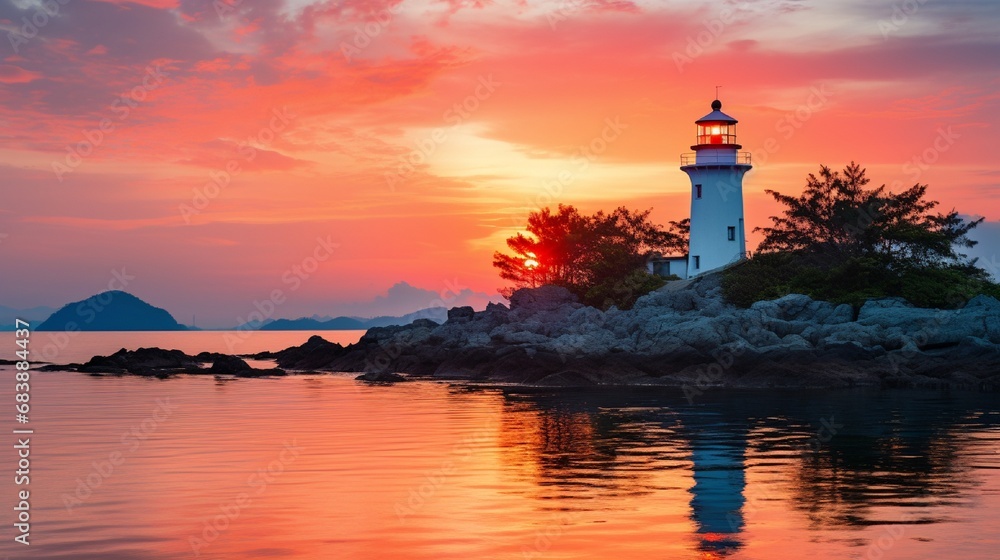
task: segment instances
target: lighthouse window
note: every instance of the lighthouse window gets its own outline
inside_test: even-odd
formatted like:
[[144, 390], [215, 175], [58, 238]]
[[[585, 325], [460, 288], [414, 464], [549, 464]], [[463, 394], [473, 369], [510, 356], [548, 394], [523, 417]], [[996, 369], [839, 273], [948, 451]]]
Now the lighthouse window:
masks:
[[695, 256], [693, 257], [694, 261], [694, 268], [696, 269], [700, 269], [700, 256]]
[[695, 196], [698, 200], [702, 198], [702, 185], [700, 184], [696, 184], [695, 187]]
[[736, 237], [735, 227], [733, 226], [729, 226], [728, 229], [728, 240], [733, 241], [735, 241]]

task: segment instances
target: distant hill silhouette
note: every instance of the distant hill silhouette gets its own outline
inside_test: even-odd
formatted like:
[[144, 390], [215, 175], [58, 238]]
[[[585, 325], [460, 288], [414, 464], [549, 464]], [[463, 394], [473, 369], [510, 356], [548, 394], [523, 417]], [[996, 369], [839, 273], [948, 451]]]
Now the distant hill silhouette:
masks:
[[16, 308], [0, 305], [0, 331], [10, 331], [15, 330], [15, 320], [20, 319], [29, 322], [30, 325], [40, 324], [44, 319], [52, 314], [56, 309], [44, 306], [40, 306], [31, 308]]
[[384, 316], [367, 319], [355, 317], [318, 318], [280, 319], [269, 322], [260, 327], [260, 330], [364, 330], [369, 328], [393, 325], [407, 325], [418, 319], [424, 318], [442, 322], [447, 319], [447, 309], [443, 307], [436, 307], [421, 310], [398, 317]]
[[359, 319], [347, 317], [338, 317], [332, 319], [323, 321], [312, 318], [286, 319], [278, 319], [265, 324], [259, 330], [358, 330], [366, 328], [364, 323]]
[[65, 305], [35, 328], [39, 331], [56, 331], [69, 330], [92, 331], [169, 331], [186, 330], [185, 326], [180, 324], [165, 310], [151, 305], [124, 291], [107, 291], [76, 302]]

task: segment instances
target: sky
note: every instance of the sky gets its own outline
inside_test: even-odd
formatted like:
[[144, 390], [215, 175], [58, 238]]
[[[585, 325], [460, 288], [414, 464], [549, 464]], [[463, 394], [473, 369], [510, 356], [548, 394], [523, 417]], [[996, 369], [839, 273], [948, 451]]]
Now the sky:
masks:
[[[659, 224], [688, 216], [690, 183], [678, 163], [694, 142], [696, 119], [708, 113], [718, 85], [724, 111], [739, 119], [739, 140], [755, 165], [743, 182], [750, 249], [761, 240], [752, 230], [780, 210], [764, 189], [796, 194], [822, 163], [840, 169], [853, 160], [867, 167], [873, 182], [898, 189], [925, 182], [942, 209], [985, 218], [977, 254], [987, 269], [1000, 273], [1000, 172], [995, 143], [1000, 112], [1000, 10], [994, 0], [817, 1], [805, 0], [743, 0], [720, 2], [613, 0], [212, 0], [0, 0], [0, 304], [20, 308], [61, 305], [111, 288], [123, 288], [185, 321], [196, 313], [202, 326], [228, 326], [271, 299], [276, 317], [366, 313], [363, 302], [381, 302], [374, 314], [399, 313], [470, 297], [482, 302], [504, 284], [492, 268], [492, 253], [523, 226], [530, 211], [564, 202], [588, 211], [624, 206], [652, 210]], [[415, 290], [394, 305], [390, 288], [402, 282]]]

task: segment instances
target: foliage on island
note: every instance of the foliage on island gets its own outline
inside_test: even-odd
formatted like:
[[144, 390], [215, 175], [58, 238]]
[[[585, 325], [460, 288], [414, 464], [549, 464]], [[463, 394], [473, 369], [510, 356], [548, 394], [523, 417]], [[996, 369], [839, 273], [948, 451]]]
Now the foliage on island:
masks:
[[583, 215], [574, 206], [560, 205], [556, 212], [546, 208], [529, 214], [525, 235], [521, 233], [507, 239], [507, 244], [513, 255], [495, 252], [493, 263], [503, 279], [513, 282], [513, 287], [501, 288], [500, 293], [507, 297], [517, 288], [550, 285], [563, 286], [578, 296], [583, 303], [602, 308], [614, 305], [622, 309], [629, 309], [637, 298], [663, 285], [666, 279], [646, 273], [646, 264], [649, 259], [662, 254], [685, 253], [687, 249], [689, 221], [671, 222], [669, 230], [649, 220], [650, 211], [632, 211], [622, 206], [610, 213], [600, 211], [592, 215]]
[[962, 251], [977, 244], [968, 235], [982, 220], [965, 221], [955, 210], [945, 213], [933, 212], [939, 202], [926, 200], [927, 184], [919, 184], [896, 194], [883, 186], [866, 189], [869, 182], [865, 169], [853, 162], [840, 173], [822, 165], [818, 176], [810, 173], [804, 192], [796, 198], [771, 190], [765, 191], [785, 207], [781, 215], [771, 217], [773, 226], [755, 229], [764, 233], [764, 239], [753, 258], [724, 272], [723, 287], [728, 301], [743, 306], [797, 292], [818, 299], [860, 306], [866, 299], [899, 296], [920, 307], [952, 308], [981, 293], [1000, 297], [1000, 287]]

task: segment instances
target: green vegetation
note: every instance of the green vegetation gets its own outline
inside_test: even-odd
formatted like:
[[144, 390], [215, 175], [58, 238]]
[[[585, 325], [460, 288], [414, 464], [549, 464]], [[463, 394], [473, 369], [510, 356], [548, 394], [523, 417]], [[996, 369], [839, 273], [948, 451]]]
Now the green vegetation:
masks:
[[727, 299], [740, 306], [793, 293], [802, 293], [817, 299], [860, 306], [867, 298], [899, 296], [920, 307], [954, 308], [981, 292], [1000, 297], [1000, 288], [960, 250], [977, 244], [966, 235], [983, 220], [965, 221], [954, 210], [944, 214], [931, 212], [939, 203], [925, 200], [927, 185], [918, 184], [900, 193], [889, 193], [884, 186], [873, 189], [864, 188], [869, 182], [863, 168], [853, 162], [840, 173], [821, 165], [819, 177], [810, 174], [804, 192], [797, 198], [772, 191], [766, 191], [786, 207], [781, 216], [772, 217], [773, 227], [756, 229], [766, 235], [754, 258], [727, 270], [723, 278], [723, 286]]
[[581, 215], [575, 207], [560, 205], [554, 214], [549, 208], [530, 213], [526, 230], [529, 236], [519, 233], [506, 241], [513, 254], [494, 253], [494, 263], [502, 278], [513, 282], [515, 286], [501, 289], [499, 293], [509, 296], [515, 288], [532, 287], [548, 284], [566, 287], [588, 305], [605, 308], [615, 305], [623, 309], [631, 308], [637, 298], [663, 285], [666, 279], [646, 273], [646, 260], [659, 254], [686, 252], [688, 221], [672, 222], [669, 231], [649, 221], [650, 210], [637, 212], [621, 207], [608, 214], [602, 211], [590, 216]]

